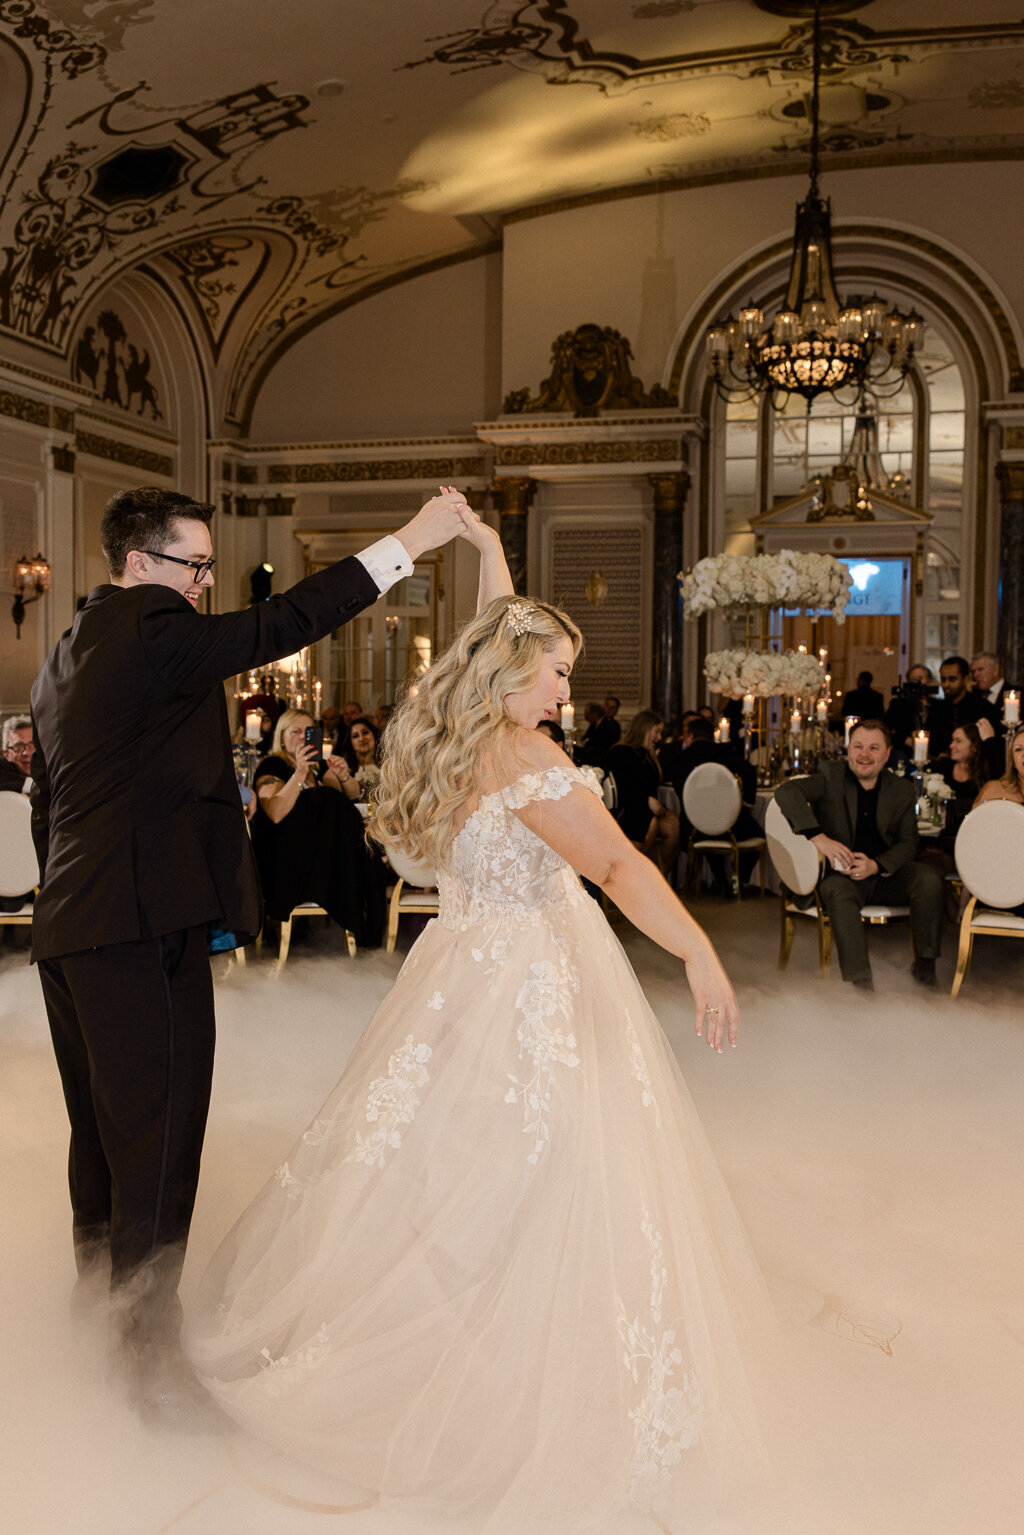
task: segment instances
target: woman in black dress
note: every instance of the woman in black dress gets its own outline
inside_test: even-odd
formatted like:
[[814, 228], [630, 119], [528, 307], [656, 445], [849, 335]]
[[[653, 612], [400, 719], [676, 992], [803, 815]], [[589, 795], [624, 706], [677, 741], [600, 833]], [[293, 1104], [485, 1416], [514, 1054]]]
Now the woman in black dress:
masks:
[[260, 808], [252, 823], [253, 846], [259, 868], [268, 918], [282, 922], [297, 904], [311, 901], [323, 906], [331, 918], [354, 935], [359, 945], [376, 946], [381, 942], [384, 914], [383, 888], [372, 857], [365, 844], [362, 818], [354, 803], [356, 785], [345, 758], [332, 756], [325, 762], [314, 747], [305, 745], [305, 731], [314, 721], [305, 713], [289, 709], [282, 715], [275, 730], [273, 751], [257, 767], [254, 784]]
[[664, 720], [653, 710], [642, 710], [633, 718], [622, 742], [612, 747], [607, 756], [607, 770], [615, 780], [617, 795], [616, 818], [627, 837], [655, 862], [670, 882], [679, 852], [679, 817], [660, 802], [658, 792], [662, 784], [662, 775], [656, 752], [662, 737]]

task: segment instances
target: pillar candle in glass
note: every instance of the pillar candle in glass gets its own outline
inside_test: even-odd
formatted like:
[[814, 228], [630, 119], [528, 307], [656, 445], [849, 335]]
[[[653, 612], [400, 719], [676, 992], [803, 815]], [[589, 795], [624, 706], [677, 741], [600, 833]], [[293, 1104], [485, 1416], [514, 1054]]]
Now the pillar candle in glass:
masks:
[[1007, 725], [1017, 724], [1020, 720], [1020, 695], [1018, 691], [1009, 690], [1004, 693], [1004, 703], [1003, 722]]
[[816, 722], [819, 727], [824, 728], [827, 723], [827, 703], [823, 698], [817, 701], [815, 708], [816, 716]]
[[261, 737], [261, 717], [258, 711], [253, 710], [247, 713], [245, 719], [245, 738], [247, 742], [255, 744], [259, 742]]
[[727, 717], [722, 716], [719, 723], [718, 738], [721, 743], [729, 743], [731, 730], [730, 722]]
[[747, 693], [743, 695], [742, 704], [742, 713], [748, 716], [753, 714], [755, 701], [753, 693]]
[[859, 717], [855, 716], [847, 716], [844, 725], [844, 745], [848, 750], [851, 734], [853, 729], [859, 722]]
[[560, 722], [563, 732], [567, 735], [573, 734], [574, 726], [574, 704], [568, 703], [561, 707], [560, 716]]
[[791, 715], [790, 720], [790, 734], [795, 737], [800, 736], [802, 721], [802, 716], [800, 710], [794, 710]]
[[925, 730], [913, 732], [913, 759], [916, 764], [924, 764], [928, 761], [929, 741], [929, 735]]

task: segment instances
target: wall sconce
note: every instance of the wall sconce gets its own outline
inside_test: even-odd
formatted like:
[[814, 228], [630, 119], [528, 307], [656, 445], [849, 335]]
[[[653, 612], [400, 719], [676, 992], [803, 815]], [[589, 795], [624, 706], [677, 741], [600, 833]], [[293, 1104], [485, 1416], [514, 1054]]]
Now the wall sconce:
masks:
[[[15, 566], [15, 579], [14, 598], [11, 615], [16, 627], [16, 637], [20, 639], [20, 630], [25, 618], [25, 610], [28, 605], [36, 601], [49, 590], [51, 567], [40, 552], [33, 560], [22, 557]], [[35, 595], [25, 595], [32, 591]]]

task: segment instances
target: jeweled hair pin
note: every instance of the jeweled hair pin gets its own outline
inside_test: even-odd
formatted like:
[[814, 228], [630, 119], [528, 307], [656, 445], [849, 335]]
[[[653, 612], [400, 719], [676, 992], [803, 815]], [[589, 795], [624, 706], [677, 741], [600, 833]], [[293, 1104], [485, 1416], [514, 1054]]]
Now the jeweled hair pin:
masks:
[[530, 605], [520, 602], [514, 602], [509, 605], [506, 614], [506, 626], [511, 629], [517, 638], [528, 631], [535, 609]]

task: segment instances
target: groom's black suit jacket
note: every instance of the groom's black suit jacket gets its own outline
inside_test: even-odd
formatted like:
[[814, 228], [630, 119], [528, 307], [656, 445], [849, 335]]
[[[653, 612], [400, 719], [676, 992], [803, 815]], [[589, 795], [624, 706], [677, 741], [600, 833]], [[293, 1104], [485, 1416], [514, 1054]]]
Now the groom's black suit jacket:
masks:
[[161, 585], [97, 586], [51, 653], [33, 685], [33, 830], [42, 878], [32, 926], [34, 961], [105, 945], [153, 938], [211, 921], [240, 934], [259, 931], [259, 887], [234, 772], [223, 682], [234, 675], [297, 652], [348, 620], [379, 597], [379, 587], [360, 560], [349, 558], [246, 610], [220, 615], [201, 615], [175, 590]]

